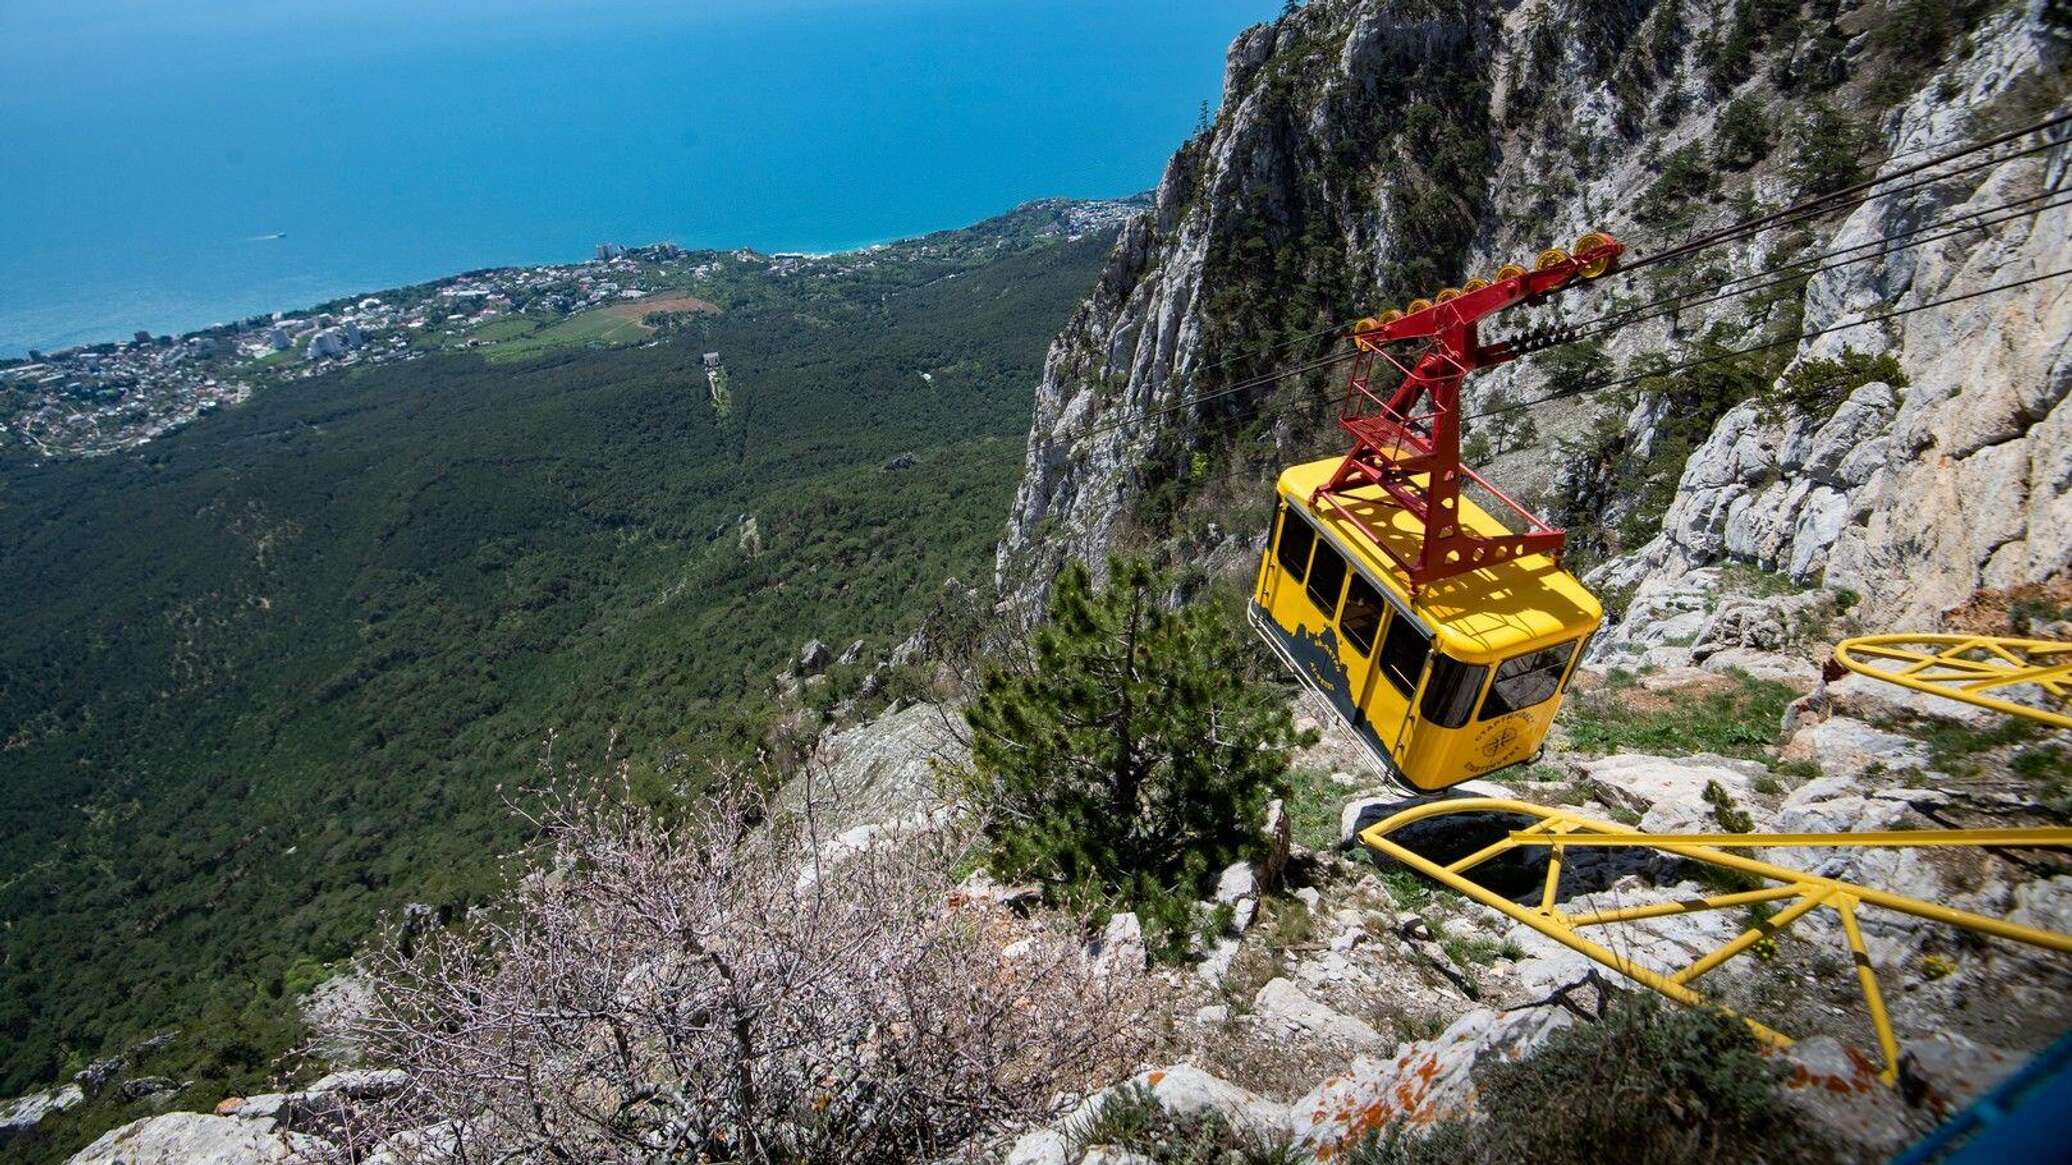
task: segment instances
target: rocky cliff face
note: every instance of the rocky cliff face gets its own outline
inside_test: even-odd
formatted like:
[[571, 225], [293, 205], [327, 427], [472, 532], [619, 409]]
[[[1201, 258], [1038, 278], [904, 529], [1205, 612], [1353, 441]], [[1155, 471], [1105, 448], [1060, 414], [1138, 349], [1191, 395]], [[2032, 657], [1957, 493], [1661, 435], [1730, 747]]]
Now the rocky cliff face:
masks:
[[[1928, 626], [1981, 589], [2001, 590], [2061, 576], [2072, 562], [2072, 434], [2071, 297], [2063, 280], [2049, 280], [1806, 341], [1798, 361], [1837, 358], [1846, 347], [1889, 351], [1909, 382], [1903, 390], [1874, 380], [1859, 387], [1830, 415], [1797, 411], [1774, 417], [1753, 401], [1732, 408], [1689, 460], [1658, 538], [1606, 573], [1608, 578], [1667, 580], [1692, 568], [1728, 557], [1863, 595], [1863, 617], [1877, 624]], [[1817, 275], [1805, 289], [1804, 326], [1816, 330], [1963, 296], [2072, 267], [2067, 215], [2060, 210], [2022, 216], [1872, 262]], [[1976, 52], [1891, 115], [1889, 137], [1896, 152], [1918, 149], [1957, 137], [1964, 109], [1940, 96], [1952, 88], [1976, 108], [2056, 63], [2060, 43], [2035, 15], [2010, 13], [1988, 24]], [[1851, 246], [2058, 189], [2064, 181], [2065, 154], [2053, 150], [1989, 168], [1973, 190], [1930, 188], [1868, 202], [1844, 219], [1822, 250]]]
[[[1640, 254], [1878, 171], [1997, 128], [2026, 124], [2062, 103], [2067, 27], [2048, 6], [1813, 3], [1448, 4], [1318, 0], [1232, 44], [1219, 119], [1174, 156], [1151, 210], [1127, 228], [1098, 287], [1053, 346], [1038, 394], [1026, 472], [999, 555], [998, 584], [1010, 598], [1036, 599], [1061, 561], [1142, 546], [1211, 566], [1243, 563], [1265, 502], [1236, 507], [1286, 461], [1331, 453], [1330, 372], [1215, 397], [1218, 390], [1333, 350], [1301, 335], [1530, 256], [1587, 228], [1612, 230]], [[2052, 579], [2072, 564], [2072, 452], [2068, 452], [2067, 283], [2051, 279], [1793, 343], [1789, 339], [2072, 267], [2065, 210], [1984, 215], [1985, 225], [1882, 256], [1611, 331], [1597, 344], [1532, 358], [1479, 379], [1475, 400], [1522, 399], [1715, 351], [1785, 342], [1723, 377], [1677, 377], [1537, 408], [1538, 435], [1495, 457], [1493, 475], [1561, 518], [1607, 591], [1657, 591], [1710, 564], [1739, 561], [1861, 596], [1861, 617], [1880, 625], [1926, 626], [1979, 590]], [[2051, 191], [2063, 180], [2064, 152], [2046, 150], [1711, 251], [1692, 264], [1610, 279], [1549, 309], [1570, 322], [1943, 222]], [[1868, 357], [1891, 357], [1823, 394], [1788, 391], [1807, 374]]]

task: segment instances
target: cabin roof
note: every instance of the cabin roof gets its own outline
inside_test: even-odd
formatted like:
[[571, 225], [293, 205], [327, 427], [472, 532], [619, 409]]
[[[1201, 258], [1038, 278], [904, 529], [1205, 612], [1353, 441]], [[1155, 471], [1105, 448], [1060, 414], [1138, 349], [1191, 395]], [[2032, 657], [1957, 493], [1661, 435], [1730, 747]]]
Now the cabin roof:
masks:
[[[1434, 629], [1445, 653], [1466, 662], [1489, 662], [1571, 639], [1597, 626], [1602, 617], [1602, 605], [1575, 577], [1544, 554], [1524, 556], [1432, 583], [1412, 603], [1407, 576], [1355, 523], [1329, 509], [1320, 511], [1309, 504], [1315, 490], [1329, 480], [1341, 459], [1333, 457], [1288, 467], [1279, 478], [1279, 493], [1302, 511], [1367, 577]], [[1338, 502], [1407, 557], [1416, 556], [1423, 523], [1391, 501], [1379, 487], [1367, 487], [1337, 496]], [[1461, 499], [1462, 522], [1478, 534], [1497, 535], [1508, 530], [1465, 494]]]

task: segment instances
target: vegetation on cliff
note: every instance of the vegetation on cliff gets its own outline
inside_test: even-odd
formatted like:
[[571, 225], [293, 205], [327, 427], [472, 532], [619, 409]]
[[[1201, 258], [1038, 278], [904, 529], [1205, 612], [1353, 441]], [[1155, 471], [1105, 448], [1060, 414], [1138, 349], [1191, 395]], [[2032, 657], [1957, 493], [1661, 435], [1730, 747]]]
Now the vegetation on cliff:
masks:
[[[848, 285], [790, 283], [685, 325], [681, 338], [632, 350], [570, 350], [496, 367], [465, 353], [310, 381], [213, 417], [131, 456], [0, 469], [0, 550], [17, 588], [0, 620], [0, 745], [10, 780], [0, 828], [0, 913], [10, 925], [0, 984], [0, 1096], [44, 1086], [163, 1027], [185, 1034], [150, 1054], [150, 1071], [188, 1082], [181, 1105], [263, 1088], [297, 1026], [292, 997], [369, 939], [377, 913], [416, 901], [456, 919], [502, 884], [493, 861], [521, 836], [497, 791], [530, 769], [549, 730], [576, 754], [599, 755], [615, 739], [638, 796], [667, 805], [704, 761], [771, 754], [862, 681], [864, 667], [839, 667], [791, 707], [777, 703], [771, 678], [812, 635], [887, 647], [929, 608], [946, 578], [981, 578], [1010, 489], [1042, 348], [1093, 276], [1108, 237], [978, 246], [919, 281], [910, 267]], [[721, 417], [710, 407], [700, 354], [724, 352], [736, 407]]]
[[967, 715], [973, 731], [971, 793], [987, 827], [987, 863], [999, 877], [1040, 877], [1055, 897], [1082, 908], [1110, 905], [1139, 913], [1154, 949], [1175, 958], [1184, 955], [1197, 923], [1192, 913], [1220, 870], [1235, 860], [1259, 856], [1266, 803], [1286, 793], [1287, 749], [1298, 740], [1284, 695], [1256, 678], [1257, 652], [1217, 604], [1205, 602], [1170, 610], [1162, 602], [1172, 582], [1138, 561], [1114, 564], [1107, 586], [1095, 591], [1083, 566], [1073, 564], [1057, 579], [1047, 623], [1035, 630], [1025, 666], [1003, 666], [989, 673]]

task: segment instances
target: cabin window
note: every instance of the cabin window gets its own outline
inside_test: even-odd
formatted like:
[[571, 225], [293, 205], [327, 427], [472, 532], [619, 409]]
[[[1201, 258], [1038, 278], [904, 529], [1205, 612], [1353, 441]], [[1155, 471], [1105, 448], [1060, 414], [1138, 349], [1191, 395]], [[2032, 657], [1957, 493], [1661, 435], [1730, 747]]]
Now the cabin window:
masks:
[[1339, 622], [1339, 632], [1362, 657], [1371, 653], [1385, 610], [1381, 596], [1367, 580], [1356, 573], [1350, 580]]
[[1378, 662], [1380, 669], [1393, 687], [1407, 699], [1413, 694], [1429, 653], [1429, 638], [1414, 620], [1399, 613], [1392, 618]]
[[1316, 547], [1307, 582], [1308, 594], [1318, 610], [1329, 620], [1335, 617], [1345, 574], [1345, 562], [1330, 545], [1320, 542]]
[[1315, 535], [1309, 524], [1289, 508], [1283, 506], [1281, 527], [1276, 550], [1276, 559], [1280, 568], [1290, 579], [1299, 584], [1304, 580]]
[[1509, 659], [1499, 665], [1479, 718], [1486, 720], [1540, 704], [1555, 695], [1577, 646], [1577, 640]]
[[1421, 716], [1427, 722], [1442, 728], [1459, 728], [1466, 724], [1473, 709], [1487, 670], [1487, 666], [1465, 664], [1441, 654], [1434, 657], [1430, 677], [1427, 682], [1421, 706]]
[[[1590, 645], [1594, 640], [1597, 632], [1593, 632], [1584, 637], [1577, 652], [1577, 658], [1578, 664], [1582, 655], [1586, 655]], [[1562, 689], [1565, 692], [1573, 681], [1577, 665], [1572, 665], [1563, 678]]]

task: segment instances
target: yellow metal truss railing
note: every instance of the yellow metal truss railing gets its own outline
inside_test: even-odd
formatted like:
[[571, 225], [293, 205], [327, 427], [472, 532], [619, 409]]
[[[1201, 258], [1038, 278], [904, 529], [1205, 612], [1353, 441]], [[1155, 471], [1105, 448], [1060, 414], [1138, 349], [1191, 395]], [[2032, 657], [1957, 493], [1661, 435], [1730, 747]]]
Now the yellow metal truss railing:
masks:
[[[1896, 1079], [1900, 1050], [1858, 922], [1859, 907], [1873, 906], [2063, 953], [2072, 953], [2072, 937], [1768, 863], [1730, 850], [1769, 847], [1887, 847], [1952, 846], [2072, 847], [2072, 828], [1865, 832], [1850, 834], [1647, 834], [1549, 807], [1495, 797], [1436, 800], [1405, 809], [1359, 832], [1361, 843], [1599, 963], [1680, 1003], [1726, 1010], [1693, 989], [1691, 983], [1822, 907], [1837, 912], [1884, 1063], [1881, 1076], [1889, 1084]], [[1576, 846], [1650, 848], [1779, 884], [1762, 888], [1575, 915], [1562, 910], [1557, 900], [1565, 849]], [[1789, 904], [1685, 967], [1668, 971], [1647, 967], [1581, 934], [1588, 927], [1788, 900]], [[1399, 844], [1388, 835], [1416, 821], [1458, 813], [1503, 813], [1535, 818], [1533, 824], [1443, 866]], [[1548, 847], [1549, 863], [1537, 908], [1520, 904], [1466, 877], [1466, 872], [1509, 851]], [[1757, 1037], [1777, 1047], [1789, 1046], [1792, 1039], [1750, 1018], [1742, 1017]]]
[[[2072, 728], [2072, 643], [2004, 637], [1951, 634], [1890, 634], [1853, 638], [1836, 645], [1835, 660], [1857, 674], [2063, 728]], [[1993, 693], [2024, 685], [2035, 685], [2049, 706], [2038, 707], [2007, 700]]]

